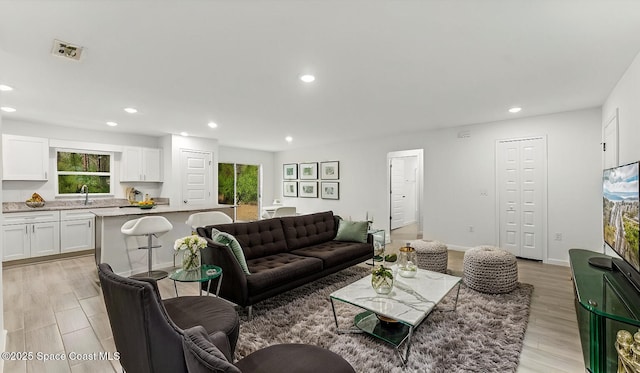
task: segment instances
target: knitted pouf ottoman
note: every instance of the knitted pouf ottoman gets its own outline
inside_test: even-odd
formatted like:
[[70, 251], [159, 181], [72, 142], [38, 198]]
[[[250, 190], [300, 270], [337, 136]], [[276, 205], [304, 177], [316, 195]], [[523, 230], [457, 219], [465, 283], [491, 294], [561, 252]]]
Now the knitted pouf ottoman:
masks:
[[470, 288], [480, 292], [493, 294], [508, 293], [515, 289], [517, 285], [518, 273], [516, 258], [513, 254], [499, 248], [490, 246], [478, 246], [465, 252], [463, 262], [464, 283]]
[[419, 268], [442, 273], [446, 273], [448, 262], [448, 257], [447, 246], [443, 243], [438, 241], [424, 240], [414, 240], [409, 242], [411, 246], [415, 249], [418, 262], [417, 264]]

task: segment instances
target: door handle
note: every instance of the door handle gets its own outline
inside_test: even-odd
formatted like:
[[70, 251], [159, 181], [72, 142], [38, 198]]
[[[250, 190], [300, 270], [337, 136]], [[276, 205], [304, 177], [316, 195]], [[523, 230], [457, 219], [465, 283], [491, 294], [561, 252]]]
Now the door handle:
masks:
[[182, 201], [186, 204], [189, 202], [186, 200]]

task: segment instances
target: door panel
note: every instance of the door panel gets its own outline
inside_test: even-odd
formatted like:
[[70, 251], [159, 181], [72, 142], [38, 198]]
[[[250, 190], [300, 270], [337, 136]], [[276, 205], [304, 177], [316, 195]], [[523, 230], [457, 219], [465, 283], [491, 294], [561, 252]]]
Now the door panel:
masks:
[[182, 178], [183, 182], [182, 189], [182, 196], [183, 204], [190, 205], [209, 203], [212, 202], [211, 193], [211, 186], [212, 170], [211, 166], [213, 157], [211, 152], [202, 152], [182, 149], [181, 152]]
[[405, 212], [404, 200], [406, 196], [405, 186], [404, 182], [405, 168], [404, 160], [401, 158], [391, 158], [391, 200], [392, 206], [391, 225], [391, 229], [395, 229], [403, 226], [405, 221], [405, 217], [404, 210]]
[[534, 139], [505, 141], [497, 143], [497, 173], [499, 224], [499, 245], [517, 256], [534, 259], [543, 260], [545, 240], [544, 218], [546, 195], [546, 139], [542, 138]]

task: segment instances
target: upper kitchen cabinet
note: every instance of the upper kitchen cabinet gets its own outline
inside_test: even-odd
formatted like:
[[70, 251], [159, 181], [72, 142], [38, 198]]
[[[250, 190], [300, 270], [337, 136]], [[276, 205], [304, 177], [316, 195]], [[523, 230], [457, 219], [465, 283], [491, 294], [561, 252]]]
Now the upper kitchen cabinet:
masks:
[[123, 151], [121, 166], [121, 182], [162, 182], [162, 154], [161, 149], [152, 148], [126, 147]]
[[3, 180], [27, 180], [46, 181], [48, 177], [49, 153], [49, 141], [45, 138], [30, 137], [2, 134], [3, 150]]

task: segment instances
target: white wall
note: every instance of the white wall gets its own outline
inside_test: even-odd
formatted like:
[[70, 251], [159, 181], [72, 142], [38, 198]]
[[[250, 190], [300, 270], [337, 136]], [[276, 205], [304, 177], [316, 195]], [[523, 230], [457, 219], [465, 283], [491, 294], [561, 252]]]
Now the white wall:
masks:
[[[640, 102], [640, 52], [615, 86], [615, 87], [603, 105], [602, 116], [602, 123], [605, 124], [608, 118], [614, 115], [616, 108], [620, 109], [618, 118], [619, 122], [618, 132], [619, 142], [618, 148], [619, 152], [619, 165], [631, 163], [640, 160], [640, 105], [637, 104]], [[605, 245], [601, 245], [606, 247], [606, 253], [609, 255], [617, 255]]]
[[602, 116], [602, 124], [615, 113], [615, 109], [619, 107], [619, 165], [626, 164], [640, 160], [640, 54], [638, 54], [623, 76], [621, 78], [603, 105]]
[[262, 184], [263, 188], [262, 193], [262, 205], [270, 205], [274, 198], [281, 198], [276, 193], [274, 189], [274, 177], [279, 175], [278, 170], [274, 168], [274, 163], [275, 153], [271, 152], [248, 149], [220, 146], [219, 151], [219, 157], [218, 162], [225, 163], [232, 163], [252, 165], [258, 165], [262, 166], [262, 173], [263, 177]]
[[[392, 137], [372, 138], [277, 153], [275, 159], [276, 177], [274, 189], [281, 194], [282, 163], [340, 160], [340, 201], [299, 198], [283, 198], [286, 204], [295, 205], [301, 213], [332, 210], [337, 214], [355, 219], [364, 219], [367, 210], [376, 216], [374, 227], [385, 228], [388, 216], [387, 175], [386, 156], [388, 152], [410, 149], [424, 149], [424, 200], [422, 208], [424, 218], [423, 233], [425, 238], [437, 239], [447, 243], [450, 247], [463, 249], [481, 244], [496, 244], [495, 141], [501, 139], [546, 135], [548, 143], [548, 253], [546, 261], [551, 263], [568, 264], [568, 249], [574, 247], [597, 249], [600, 245], [601, 195], [600, 144], [601, 138], [601, 112], [599, 108], [447, 129], [404, 134]], [[470, 131], [470, 138], [458, 138], [459, 131]], [[563, 241], [554, 241], [555, 233], [562, 233]], [[480, 196], [480, 191], [488, 191], [488, 196]], [[474, 233], [468, 232], [468, 226], [474, 226]]]
[[[3, 282], [2, 267], [0, 264], [0, 310], [3, 311], [0, 315], [0, 352], [5, 351], [6, 338], [7, 332], [4, 328], [4, 321], [3, 314], [4, 316], [3, 299]], [[2, 180], [3, 171], [2, 168], [2, 143], [0, 140], [0, 180]], [[3, 241], [3, 233], [0, 229], [0, 258], [4, 257], [3, 249], [4, 250], [2, 243]], [[2, 133], [3, 127], [3, 119], [2, 112], [0, 112], [0, 133]], [[2, 225], [4, 217], [3, 216], [2, 209], [0, 209], [0, 225]], [[4, 371], [3, 368], [4, 361], [0, 358], [0, 372]], [[4, 193], [0, 193], [0, 205], [1, 207], [4, 197]], [[2, 106], [2, 95], [0, 95], [0, 106]]]

